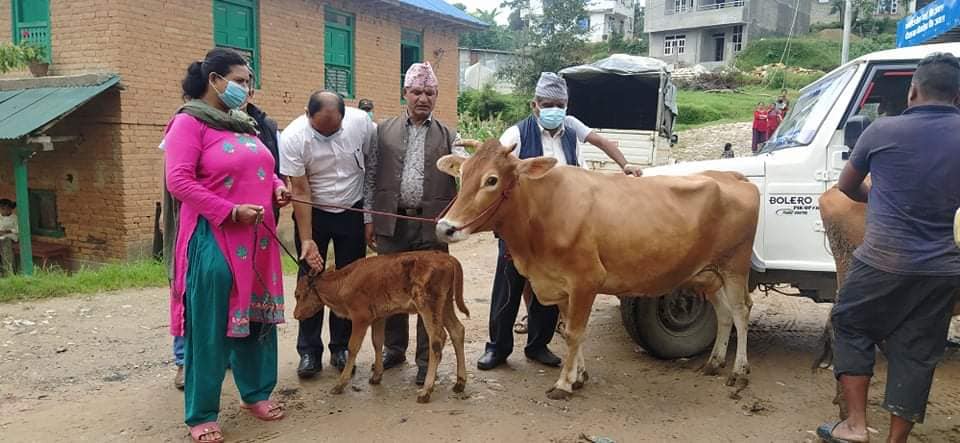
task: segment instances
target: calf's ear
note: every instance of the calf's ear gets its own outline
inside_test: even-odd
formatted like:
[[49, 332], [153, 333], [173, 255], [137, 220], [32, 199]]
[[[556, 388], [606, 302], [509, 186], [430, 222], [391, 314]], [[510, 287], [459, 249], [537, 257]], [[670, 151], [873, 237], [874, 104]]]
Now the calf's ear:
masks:
[[517, 171], [519, 175], [532, 179], [537, 179], [541, 178], [549, 172], [557, 163], [557, 159], [552, 157], [537, 157], [528, 159], [521, 160], [517, 168]]
[[454, 177], [460, 177], [462, 164], [466, 159], [463, 157], [451, 154], [441, 157], [437, 162], [437, 168], [442, 172]]

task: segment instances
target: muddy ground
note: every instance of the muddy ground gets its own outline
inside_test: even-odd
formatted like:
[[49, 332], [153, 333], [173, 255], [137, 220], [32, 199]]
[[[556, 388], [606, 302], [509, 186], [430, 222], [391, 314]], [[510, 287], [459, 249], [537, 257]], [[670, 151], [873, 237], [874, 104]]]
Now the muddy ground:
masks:
[[[329, 395], [335, 373], [327, 367], [318, 379], [301, 383], [296, 377], [295, 322], [281, 327], [278, 398], [286, 402], [289, 417], [278, 423], [262, 423], [239, 411], [238, 397], [229, 376], [223, 394], [221, 421], [228, 441], [460, 441], [464, 442], [503, 441], [574, 442], [602, 436], [618, 442], [714, 442], [721, 441], [794, 442], [812, 441], [815, 426], [835, 415], [832, 405], [833, 381], [830, 372], [811, 373], [809, 366], [829, 307], [798, 298], [756, 293], [750, 328], [749, 356], [753, 371], [750, 387], [736, 395], [723, 383], [726, 373], [711, 378], [696, 373], [704, 358], [661, 362], [634, 345], [622, 327], [616, 298], [599, 298], [592, 317], [585, 351], [591, 379], [570, 401], [549, 401], [544, 394], [559, 372], [524, 360], [521, 339], [507, 367], [485, 373], [474, 368], [485, 342], [489, 299], [496, 248], [492, 238], [484, 236], [455, 247], [452, 252], [463, 261], [466, 273], [466, 300], [474, 317], [466, 321], [469, 380], [464, 397], [450, 393], [455, 359], [448, 345], [433, 402], [425, 405], [415, 403], [414, 365], [386, 372], [381, 387], [366, 384], [373, 355], [366, 342], [352, 387], [342, 396]], [[0, 306], [0, 441], [190, 441], [182, 419], [182, 395], [171, 386], [173, 375], [165, 289], [152, 289]], [[938, 371], [926, 423], [918, 428], [916, 441], [960, 441], [960, 355], [953, 351]], [[871, 419], [880, 439], [887, 425], [878, 404], [884, 383], [882, 364], [871, 398]], [[566, 348], [558, 337], [552, 348], [561, 352]], [[288, 318], [292, 318], [293, 298], [288, 303]], [[287, 278], [288, 294], [294, 281]]]

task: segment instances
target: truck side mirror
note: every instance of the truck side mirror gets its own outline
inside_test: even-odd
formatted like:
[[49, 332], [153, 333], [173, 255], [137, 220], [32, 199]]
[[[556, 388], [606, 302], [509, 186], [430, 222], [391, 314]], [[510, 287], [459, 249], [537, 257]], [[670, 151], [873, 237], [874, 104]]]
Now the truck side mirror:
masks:
[[862, 115], [857, 115], [848, 119], [844, 126], [843, 143], [851, 152], [856, 145], [859, 138], [870, 124], [871, 123], [870, 119]]

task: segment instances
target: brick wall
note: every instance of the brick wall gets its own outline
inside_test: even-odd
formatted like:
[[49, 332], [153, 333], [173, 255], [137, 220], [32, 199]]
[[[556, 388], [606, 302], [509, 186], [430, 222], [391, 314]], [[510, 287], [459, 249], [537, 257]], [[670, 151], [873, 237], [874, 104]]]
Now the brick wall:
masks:
[[[30, 189], [55, 191], [60, 221], [67, 237], [61, 239], [42, 239], [51, 242], [70, 244], [73, 258], [80, 262], [91, 260], [98, 261], [108, 257], [123, 257], [125, 252], [123, 214], [124, 188], [121, 181], [121, 165], [116, 148], [120, 140], [119, 121], [120, 98], [118, 92], [112, 91], [101, 95], [65, 119], [51, 131], [51, 135], [80, 136], [80, 140], [58, 144], [53, 151], [39, 152], [27, 162]], [[12, 161], [5, 155], [0, 157], [0, 196], [13, 199], [15, 195]]]
[[[160, 198], [162, 174], [162, 153], [157, 149], [166, 123], [181, 101], [180, 82], [189, 63], [202, 58], [213, 45], [213, 20], [210, 0], [51, 0], [51, 26], [54, 63], [50, 73], [56, 75], [109, 71], [119, 73], [124, 90], [96, 99], [56, 127], [56, 132], [84, 131], [84, 141], [79, 147], [58, 146], [54, 152], [38, 154], [30, 164], [31, 186], [57, 190], [60, 215], [76, 258], [86, 261], [134, 258], [149, 255], [153, 235], [155, 204]], [[353, 107], [360, 98], [374, 99], [378, 120], [400, 114], [400, 36], [402, 27], [424, 31], [423, 57], [435, 65], [441, 85], [436, 115], [448, 125], [455, 125], [458, 76], [456, 31], [440, 29], [433, 20], [425, 21], [422, 16], [398, 20], [396, 12], [385, 12], [381, 3], [371, 1], [261, 0], [259, 14], [261, 85], [253, 100], [283, 127], [302, 112], [310, 92], [323, 87], [323, 11], [326, 4], [356, 15], [355, 42], [355, 97], [347, 102]], [[0, 160], [0, 194], [12, 196], [12, 165], [4, 158]], [[10, 41], [10, 1], [0, 0], [0, 41]], [[76, 181], [67, 185], [67, 173]]]

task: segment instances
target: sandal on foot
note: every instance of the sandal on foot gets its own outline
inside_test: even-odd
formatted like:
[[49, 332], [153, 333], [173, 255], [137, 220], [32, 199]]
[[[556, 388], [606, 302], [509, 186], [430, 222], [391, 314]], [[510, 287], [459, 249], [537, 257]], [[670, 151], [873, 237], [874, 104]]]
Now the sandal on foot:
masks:
[[856, 441], [843, 439], [839, 438], [833, 436], [833, 432], [836, 428], [841, 422], [837, 421], [835, 422], [831, 422], [825, 423], [818, 427], [816, 433], [821, 440], [826, 443], [857, 443]]
[[[217, 422], [208, 422], [189, 427], [189, 431], [193, 441], [197, 443], [223, 443], [224, 441], [223, 434]], [[219, 434], [219, 436], [215, 438], [210, 437], [214, 434]]]
[[528, 329], [527, 320], [527, 315], [524, 315], [514, 326], [514, 332], [518, 334], [523, 334], [527, 333]]
[[243, 404], [240, 408], [247, 410], [255, 417], [264, 421], [273, 421], [278, 420], [284, 417], [284, 409], [282, 405], [270, 400], [265, 400], [251, 404]]

